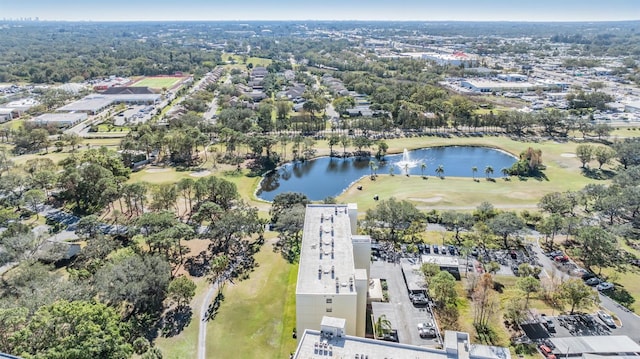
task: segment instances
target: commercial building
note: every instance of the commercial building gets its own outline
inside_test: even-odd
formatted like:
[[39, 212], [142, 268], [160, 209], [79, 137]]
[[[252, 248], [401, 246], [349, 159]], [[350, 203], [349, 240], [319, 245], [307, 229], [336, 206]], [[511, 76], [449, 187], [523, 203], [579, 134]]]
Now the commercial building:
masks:
[[348, 335], [364, 337], [365, 331], [367, 296], [371, 249], [371, 240], [369, 236], [357, 235], [357, 204], [339, 205], [331, 205], [311, 204], [306, 209], [296, 291], [296, 328], [298, 333], [302, 333], [306, 330], [319, 330], [324, 316], [344, 318], [344, 333]]
[[508, 348], [471, 344], [468, 333], [449, 331], [445, 332], [444, 349], [438, 349], [397, 343], [351, 336], [344, 334], [344, 327], [342, 321], [338, 318], [322, 318], [321, 330], [306, 330], [299, 341], [298, 346], [293, 358], [298, 359], [321, 358], [346, 358], [369, 359], [394, 358], [437, 359], [510, 359], [511, 355]]
[[62, 112], [83, 112], [92, 115], [94, 115], [103, 110], [112, 104], [113, 100], [100, 95], [89, 95], [84, 98], [61, 107], [56, 110]]
[[101, 93], [106, 99], [111, 99], [113, 103], [140, 104], [144, 104], [148, 105], [156, 103], [161, 99], [161, 95], [157, 94], [147, 87], [111, 87]]
[[75, 125], [87, 119], [88, 117], [86, 113], [46, 113], [48, 114], [43, 114], [31, 120], [30, 121], [38, 125], [46, 126], [47, 125], [53, 125], [60, 128], [65, 127], [70, 127]]
[[523, 92], [535, 90], [536, 85], [526, 82], [516, 82], [500, 81], [490, 80], [468, 79], [460, 82], [461, 86], [470, 90], [473, 92], [483, 93], [500, 92]]
[[572, 357], [582, 357], [586, 355], [617, 356], [631, 355], [638, 356], [640, 353], [640, 345], [627, 336], [613, 335], [606, 335], [604, 336], [584, 336], [557, 338], [551, 338], [549, 339], [554, 346], [553, 352], [556, 356], [565, 358]]

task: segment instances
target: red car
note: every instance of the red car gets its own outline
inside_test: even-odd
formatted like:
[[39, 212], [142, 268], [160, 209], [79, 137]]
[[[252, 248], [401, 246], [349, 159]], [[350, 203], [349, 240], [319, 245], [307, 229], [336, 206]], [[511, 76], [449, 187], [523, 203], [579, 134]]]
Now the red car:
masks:
[[553, 259], [557, 262], [561, 263], [565, 263], [569, 261], [569, 258], [565, 255], [560, 255], [562, 256], [557, 256]]
[[543, 355], [548, 359], [556, 359], [556, 357], [552, 352], [552, 351], [548, 346], [544, 345], [540, 345], [539, 348]]

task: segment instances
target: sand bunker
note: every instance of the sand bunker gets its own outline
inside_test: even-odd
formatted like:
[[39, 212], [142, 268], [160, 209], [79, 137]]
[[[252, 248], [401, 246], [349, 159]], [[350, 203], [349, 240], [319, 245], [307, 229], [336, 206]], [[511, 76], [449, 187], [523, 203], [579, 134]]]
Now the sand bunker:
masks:
[[559, 156], [567, 158], [575, 158], [576, 156], [576, 154], [572, 153], [563, 153]]
[[428, 203], [433, 203], [441, 201], [443, 198], [439, 196], [434, 196], [436, 197], [424, 198], [410, 198], [411, 201], [414, 201]]
[[207, 170], [203, 170], [205, 171], [200, 171], [191, 173], [190, 176], [195, 177], [202, 177], [207, 176], [211, 174], [211, 171]]
[[172, 169], [164, 168], [153, 168], [145, 170], [145, 172], [150, 173], [157, 173], [168, 172]]

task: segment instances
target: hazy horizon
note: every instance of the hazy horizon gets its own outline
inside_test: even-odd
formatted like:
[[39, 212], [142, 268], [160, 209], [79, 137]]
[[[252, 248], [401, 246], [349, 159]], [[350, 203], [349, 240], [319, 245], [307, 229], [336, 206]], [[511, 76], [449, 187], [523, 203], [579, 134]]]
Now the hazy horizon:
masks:
[[271, 0], [247, 0], [235, 3], [199, 0], [186, 0], [179, 2], [172, 0], [141, 0], [135, 1], [115, 0], [108, 2], [80, 2], [69, 0], [32, 0], [22, 1], [0, 0], [0, 13], [3, 19], [36, 18], [43, 21], [94, 21], [98, 22], [139, 21], [433, 21], [530, 22], [595, 22], [640, 20], [640, 1], [616, 0], [605, 1], [587, 0], [541, 0], [534, 2], [516, 2], [508, 0], [479, 1], [475, 0], [457, 0], [453, 6], [429, 0], [406, 0], [393, 3], [383, 0], [327, 0], [320, 2], [306, 3], [290, 0], [275, 1]]

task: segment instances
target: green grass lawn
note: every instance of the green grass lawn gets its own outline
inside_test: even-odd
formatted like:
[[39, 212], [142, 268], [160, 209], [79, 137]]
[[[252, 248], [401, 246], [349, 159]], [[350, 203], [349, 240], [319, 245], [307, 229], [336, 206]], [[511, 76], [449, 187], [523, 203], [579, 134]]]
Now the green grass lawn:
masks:
[[131, 129], [129, 127], [123, 126], [117, 126], [102, 124], [97, 126], [98, 132], [105, 132], [109, 133], [114, 132], [129, 132]]
[[236, 65], [245, 65], [251, 63], [255, 67], [266, 67], [272, 63], [271, 59], [255, 57], [248, 57], [245, 64], [241, 55], [229, 54], [223, 54], [222, 59], [226, 61], [231, 58], [235, 61]]
[[176, 85], [180, 81], [185, 77], [146, 77], [141, 80], [134, 83], [134, 86], [144, 87], [148, 87], [156, 89], [162, 89], [164, 88], [169, 89]]
[[286, 358], [290, 352], [295, 351], [296, 340], [292, 338], [292, 330], [295, 325], [295, 291], [297, 267], [286, 262], [279, 254], [272, 251], [270, 244], [266, 244], [256, 256], [256, 260], [259, 264], [248, 280], [226, 285], [224, 292], [225, 298], [215, 319], [209, 323], [207, 334], [207, 356], [212, 358], [227, 357], [231, 353], [238, 358]]

